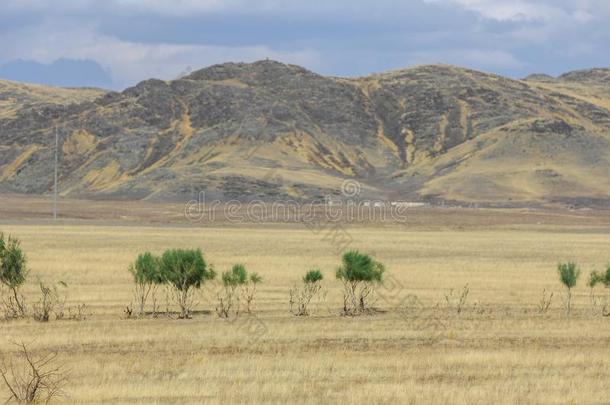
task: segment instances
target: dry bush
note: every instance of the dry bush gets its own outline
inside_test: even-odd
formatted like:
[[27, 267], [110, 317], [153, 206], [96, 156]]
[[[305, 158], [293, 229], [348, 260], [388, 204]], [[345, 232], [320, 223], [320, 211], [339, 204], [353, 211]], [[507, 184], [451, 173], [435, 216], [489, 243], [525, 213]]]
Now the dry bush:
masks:
[[130, 304], [125, 307], [123, 312], [125, 320], [126, 319], [131, 319], [133, 316], [133, 304], [130, 303]]
[[182, 289], [169, 287], [168, 290], [169, 296], [172, 302], [179, 307], [180, 311], [179, 318], [182, 319], [191, 319], [193, 311], [197, 304], [198, 303], [195, 296], [195, 292], [193, 289], [185, 288]]
[[77, 321], [83, 321], [90, 317], [92, 314], [88, 309], [85, 303], [80, 303], [73, 306], [68, 307], [68, 314], [67, 319]]
[[223, 290], [217, 294], [217, 304], [216, 309], [217, 315], [221, 318], [228, 318], [232, 315], [236, 317], [239, 316], [240, 306], [240, 295], [237, 290], [237, 286], [225, 286]]
[[59, 310], [55, 311], [56, 319], [59, 320], [64, 320], [83, 321], [90, 317], [92, 314], [85, 303], [79, 303], [74, 305], [68, 306], [61, 305]]
[[458, 295], [454, 289], [449, 290], [449, 292], [445, 294], [445, 301], [447, 307], [453, 310], [458, 314], [462, 313], [466, 305], [468, 297], [470, 291], [468, 283], [462, 289]]
[[16, 344], [18, 351], [11, 354], [7, 360], [3, 353], [0, 369], [0, 374], [5, 386], [10, 394], [6, 402], [16, 401], [22, 403], [48, 403], [54, 398], [64, 395], [63, 388], [67, 381], [66, 377], [61, 365], [57, 365], [57, 353], [51, 353], [37, 357], [32, 355], [24, 343]]
[[[67, 290], [61, 295], [56, 285], [52, 288], [41, 284], [42, 297], [34, 311], [33, 315], [35, 320], [43, 321], [46, 316], [50, 320], [50, 314], [53, 313], [56, 320], [66, 320], [83, 321], [90, 317], [92, 313], [88, 308], [86, 304], [81, 302], [71, 305], [67, 305], [68, 298], [68, 294]], [[67, 284], [62, 281], [57, 284], [67, 288]]]
[[554, 294], [552, 293], [548, 294], [546, 289], [543, 289], [541, 298], [538, 304], [538, 309], [539, 313], [543, 314], [547, 313], [550, 308]]
[[11, 320], [21, 318], [26, 315], [27, 309], [25, 301], [25, 297], [16, 290], [10, 290], [10, 294], [5, 294], [4, 288], [0, 293], [2, 295], [1, 304], [2, 318], [5, 320]]
[[[43, 322], [47, 322], [50, 320], [51, 314], [55, 313], [57, 319], [58, 319], [57, 312], [56, 313], [57, 308], [63, 309], [65, 302], [65, 296], [62, 298], [56, 285], [52, 286], [45, 285], [43, 282], [39, 281], [39, 286], [41, 293], [41, 297], [37, 303], [33, 307], [32, 316], [36, 321]], [[67, 286], [64, 282], [60, 282], [59, 284], [65, 287]]]
[[301, 286], [296, 286], [290, 289], [290, 299], [289, 304], [291, 313], [296, 316], [309, 316], [310, 314], [309, 305], [314, 297], [316, 296], [321, 289], [321, 285], [316, 283], [317, 284], [305, 284]]

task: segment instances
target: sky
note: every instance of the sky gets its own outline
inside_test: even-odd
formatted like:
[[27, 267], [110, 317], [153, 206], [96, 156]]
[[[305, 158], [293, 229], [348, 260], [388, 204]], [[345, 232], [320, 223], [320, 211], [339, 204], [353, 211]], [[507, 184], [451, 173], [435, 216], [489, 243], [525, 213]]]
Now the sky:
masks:
[[557, 75], [575, 69], [610, 66], [610, 0], [308, 0], [0, 0], [0, 78], [64, 86], [94, 86], [121, 90], [148, 78], [173, 79], [188, 71], [223, 62], [249, 62], [267, 58], [300, 65], [321, 74], [339, 76], [363, 76], [371, 73], [430, 63], [448, 63], [518, 78], [534, 73]]

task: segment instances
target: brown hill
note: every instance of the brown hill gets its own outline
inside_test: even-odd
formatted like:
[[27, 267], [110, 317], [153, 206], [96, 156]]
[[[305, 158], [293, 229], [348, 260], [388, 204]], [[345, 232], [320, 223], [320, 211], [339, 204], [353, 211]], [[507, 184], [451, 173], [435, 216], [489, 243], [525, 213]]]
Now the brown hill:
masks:
[[608, 205], [610, 201], [610, 89], [601, 70], [567, 74], [553, 80], [537, 75], [521, 81], [451, 66], [423, 66], [354, 79], [324, 77], [296, 66], [263, 60], [252, 64], [227, 64], [212, 66], [175, 81], [147, 80], [121, 93], [109, 93], [92, 101], [90, 97], [71, 105], [48, 99], [54, 105], [24, 103], [0, 119], [0, 190], [22, 193], [46, 193], [51, 188], [53, 129], [56, 125], [62, 133], [60, 176], [62, 194], [74, 197], [106, 197], [134, 199], [186, 200], [205, 190], [210, 199], [319, 199], [326, 195], [338, 195], [345, 178], [362, 182], [362, 198], [427, 200], [504, 205], [536, 205], [554, 203], [585, 205]]

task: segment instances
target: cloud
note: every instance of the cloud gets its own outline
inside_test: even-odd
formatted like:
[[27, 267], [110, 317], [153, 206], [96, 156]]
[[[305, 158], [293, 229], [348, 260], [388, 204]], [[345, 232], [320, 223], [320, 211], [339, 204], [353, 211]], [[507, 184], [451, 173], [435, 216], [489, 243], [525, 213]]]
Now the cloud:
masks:
[[61, 0], [3, 0], [0, 6], [0, 63], [20, 58], [49, 64], [60, 58], [93, 60], [111, 72], [115, 87], [120, 88], [150, 77], [173, 78], [189, 66], [196, 68], [227, 61], [250, 61], [267, 57], [301, 65], [324, 74], [354, 76], [403, 67], [407, 64], [445, 62], [511, 76], [521, 76], [529, 70], [554, 74], [577, 68], [610, 65], [610, 0], [402, 0], [331, 0], [323, 2], [305, 2], [301, 0]]
[[584, 24], [593, 20], [597, 11], [610, 12], [609, 3], [605, 0], [424, 0], [429, 3], [453, 4], [478, 13], [481, 17], [501, 21], [522, 21], [556, 23], [568, 20]]
[[[248, 6], [247, 1], [235, 0], [176, 0], [172, 1], [154, 0], [112, 0], [114, 7], [125, 10], [140, 12], [150, 12], [168, 15], [190, 15], [194, 13], [206, 13], [231, 10]], [[251, 3], [249, 7], [257, 8], [266, 3], [264, 0], [259, 2]]]
[[420, 2], [419, 0], [407, 1], [402, 7], [391, 0], [366, 1], [338, 0], [323, 2], [304, 2], [300, 0], [157, 0], [107, 0], [103, 2], [96, 0], [55, 0], [51, 2], [47, 0], [3, 0], [2, 12], [38, 12], [63, 14], [68, 13], [83, 13], [93, 15], [97, 13], [124, 14], [155, 14], [179, 16], [187, 16], [228, 12], [248, 15], [264, 13], [276, 13], [280, 14], [303, 13], [316, 15], [341, 12], [347, 15], [357, 15], [368, 16], [382, 12], [387, 12], [399, 8], [404, 10]]
[[448, 50], [426, 51], [411, 52], [408, 56], [408, 60], [409, 64], [428, 64], [443, 63], [464, 66], [469, 66], [476, 69], [492, 71], [503, 70], [524, 70], [526, 64], [510, 53], [506, 51], [496, 50], [472, 49], [450, 49]]
[[518, 21], [537, 20], [546, 21], [566, 15], [585, 23], [599, 12], [610, 13], [610, 3], [606, 0], [406, 0], [402, 2], [391, 0], [334, 0], [323, 2], [305, 2], [300, 0], [120, 0], [53, 0], [3, 0], [0, 10], [0, 14], [36, 12], [52, 15], [65, 14], [108, 15], [138, 15], [155, 14], [171, 16], [187, 16], [226, 13], [245, 15], [256, 15], [262, 13], [280, 15], [332, 15], [335, 19], [359, 17], [388, 19], [397, 14], [404, 16], [422, 3], [435, 4], [452, 4], [476, 12], [483, 17], [501, 21], [510, 20]]
[[98, 34], [91, 26], [83, 25], [68, 26], [64, 22], [60, 27], [39, 26], [0, 36], [0, 41], [6, 45], [2, 56], [5, 61], [19, 58], [36, 60], [49, 63], [61, 58], [94, 60], [112, 72], [114, 87], [122, 88], [147, 78], [173, 79], [188, 66], [201, 67], [230, 60], [247, 62], [267, 58], [275, 59], [291, 63], [314, 66], [318, 63], [318, 56], [315, 51], [306, 49], [291, 51], [278, 51], [266, 46], [232, 47], [168, 44], [162, 43], [152, 44], [124, 41], [111, 36]]
[[539, 2], [516, 1], [500, 0], [426, 0], [430, 2], [447, 3], [453, 3], [474, 11], [484, 17], [502, 21], [523, 21], [540, 20], [542, 21], [552, 19], [558, 15], [563, 14], [563, 10], [557, 7]]

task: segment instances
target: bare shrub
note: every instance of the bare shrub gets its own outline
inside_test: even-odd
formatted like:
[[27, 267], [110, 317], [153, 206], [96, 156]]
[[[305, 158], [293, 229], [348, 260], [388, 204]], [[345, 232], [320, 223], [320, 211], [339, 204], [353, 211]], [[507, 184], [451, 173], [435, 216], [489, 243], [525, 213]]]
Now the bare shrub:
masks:
[[125, 320], [126, 319], [131, 319], [133, 316], [133, 306], [134, 305], [130, 304], [126, 306], [123, 312]]
[[472, 308], [473, 312], [479, 315], [483, 315], [487, 313], [490, 314], [492, 313], [492, 309], [489, 305], [485, 305], [485, 304], [479, 301], [476, 301], [472, 306]]
[[69, 320], [80, 321], [84, 321], [92, 315], [88, 309], [85, 303], [79, 303], [75, 305], [68, 307], [68, 311], [67, 318]]
[[1, 300], [2, 318], [5, 320], [11, 320], [21, 318], [25, 316], [26, 312], [25, 300], [24, 296], [15, 290], [10, 290], [10, 294], [6, 294], [2, 290], [2, 302]]
[[55, 319], [60, 320], [64, 318], [67, 298], [67, 291], [66, 289], [62, 295], [58, 287], [66, 288], [68, 287], [65, 282], [61, 281], [54, 285], [50, 286], [39, 281], [39, 288], [41, 292], [41, 297], [37, 303], [33, 305], [32, 317], [36, 320], [42, 322], [50, 321], [52, 313], [55, 317]]
[[32, 316], [36, 321], [41, 322], [48, 322], [54, 309], [58, 299], [57, 288], [50, 287], [40, 282], [39, 284], [41, 296], [37, 303], [33, 305]]
[[445, 298], [446, 306], [451, 309], [455, 311], [457, 314], [461, 314], [465, 308], [470, 290], [467, 283], [458, 294], [454, 289], [449, 290], [449, 292], [445, 293]]
[[547, 313], [550, 308], [554, 294], [552, 293], [548, 294], [546, 289], [543, 289], [541, 298], [537, 306], [539, 313], [543, 314]]
[[0, 374], [5, 386], [10, 394], [6, 402], [14, 401], [24, 403], [48, 403], [54, 398], [64, 395], [63, 388], [67, 381], [66, 377], [61, 365], [57, 365], [57, 353], [52, 353], [40, 356], [36, 356], [32, 355], [24, 343], [15, 344], [18, 349], [17, 353], [14, 353], [7, 359], [3, 353], [0, 369]]
[[239, 314], [239, 295], [235, 293], [235, 289], [232, 287], [224, 287], [223, 292], [219, 292], [217, 295], [217, 304], [215, 309], [217, 314], [220, 318], [229, 318], [232, 314], [237, 317]]
[[[40, 285], [42, 296], [38, 303], [35, 306], [33, 315], [34, 319], [44, 322], [46, 317], [50, 321], [50, 314], [53, 313], [56, 320], [66, 320], [83, 321], [92, 315], [92, 314], [85, 303], [79, 302], [69, 305], [67, 304], [68, 300], [68, 285], [63, 281], [52, 287], [47, 286], [41, 283]], [[58, 286], [66, 288], [61, 294]]]
[[92, 314], [85, 303], [79, 303], [74, 305], [68, 306], [62, 306], [61, 309], [55, 312], [57, 320], [62, 320], [83, 321], [90, 317]]

